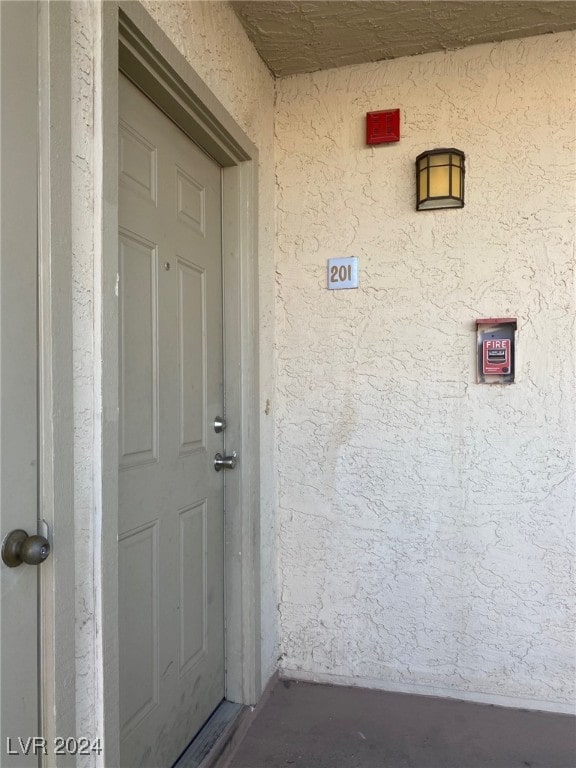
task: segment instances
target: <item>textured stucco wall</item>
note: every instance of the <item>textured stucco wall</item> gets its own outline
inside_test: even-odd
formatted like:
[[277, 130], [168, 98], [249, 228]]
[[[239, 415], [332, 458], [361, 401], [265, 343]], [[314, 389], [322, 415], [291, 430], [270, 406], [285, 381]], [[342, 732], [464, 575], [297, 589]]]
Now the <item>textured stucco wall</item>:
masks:
[[[288, 675], [563, 710], [573, 696], [574, 474], [574, 371], [575, 35], [563, 33], [291, 77], [278, 81], [276, 117], [277, 227], [277, 462], [278, 466], [282, 667]], [[439, 146], [458, 146], [468, 158], [465, 209], [415, 213], [413, 160], [420, 151]], [[517, 383], [509, 387], [475, 384], [475, 318], [494, 316], [518, 316]], [[402, 140], [398, 144], [367, 149], [363, 139], [365, 111], [397, 107], [402, 111]], [[360, 256], [360, 290], [326, 291], [326, 258]]]
[[253, 47], [232, 8], [226, 2], [157, 2], [145, 0], [142, 4], [257, 147], [259, 151], [259, 193], [260, 197], [259, 224], [260, 342], [263, 353], [260, 359], [261, 424], [261, 447], [264, 460], [261, 465], [262, 613], [262, 676], [265, 683], [276, 668], [277, 653], [276, 534], [276, 495], [273, 466], [270, 459], [274, 452], [273, 433], [274, 367], [270, 352], [274, 338], [274, 168], [273, 131], [274, 109], [274, 80]]
[[[90, 685], [76, 685], [76, 731], [95, 739], [102, 733], [100, 675], [98, 667], [98, 648], [101, 629], [95, 585], [98, 580], [95, 564], [95, 552], [97, 548], [99, 511], [96, 499], [98, 483], [94, 466], [99, 416], [95, 396], [97, 386], [95, 336], [95, 302], [94, 287], [97, 257], [95, 251], [95, 207], [97, 194], [94, 169], [95, 165], [95, 53], [98, 37], [98, 18], [92, 3], [71, 3], [72, 60], [71, 65], [71, 208], [73, 371], [75, 568], [75, 680], [90, 680]], [[78, 764], [83, 767], [94, 763], [90, 758], [79, 757]]]

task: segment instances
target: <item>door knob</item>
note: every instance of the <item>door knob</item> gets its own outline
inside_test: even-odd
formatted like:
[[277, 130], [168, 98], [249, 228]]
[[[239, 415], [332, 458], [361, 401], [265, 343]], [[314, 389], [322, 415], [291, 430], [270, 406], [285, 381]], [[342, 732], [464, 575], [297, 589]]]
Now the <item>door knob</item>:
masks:
[[216, 454], [214, 458], [214, 465], [215, 471], [219, 472], [222, 469], [233, 469], [236, 467], [237, 459], [237, 454], [234, 450], [230, 456], [223, 456], [219, 453]]
[[26, 531], [19, 529], [15, 529], [8, 534], [3, 541], [1, 554], [3, 562], [9, 567], [16, 567], [24, 563], [31, 565], [38, 565], [45, 561], [50, 553], [50, 545], [48, 541], [44, 536], [38, 535], [29, 536]]

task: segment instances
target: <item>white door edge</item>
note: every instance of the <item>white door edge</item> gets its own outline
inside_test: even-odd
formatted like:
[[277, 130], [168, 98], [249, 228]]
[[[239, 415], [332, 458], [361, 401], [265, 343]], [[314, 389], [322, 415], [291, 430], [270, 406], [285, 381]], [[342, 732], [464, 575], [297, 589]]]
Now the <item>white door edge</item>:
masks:
[[[58, 539], [40, 573], [40, 732], [50, 746], [58, 735], [76, 735], [74, 676], [75, 672], [75, 614], [73, 457], [72, 376], [71, 245], [71, 195], [69, 158], [71, 153], [70, 113], [71, 109], [71, 40], [69, 3], [38, 3], [39, 49], [40, 117], [38, 154], [39, 168], [38, 206], [39, 210], [38, 248], [39, 252], [39, 467], [40, 484], [39, 495], [40, 516], [48, 526], [51, 539], [56, 530]], [[41, 762], [44, 768], [52, 768], [58, 761], [51, 748]], [[60, 765], [71, 765], [70, 759]]]

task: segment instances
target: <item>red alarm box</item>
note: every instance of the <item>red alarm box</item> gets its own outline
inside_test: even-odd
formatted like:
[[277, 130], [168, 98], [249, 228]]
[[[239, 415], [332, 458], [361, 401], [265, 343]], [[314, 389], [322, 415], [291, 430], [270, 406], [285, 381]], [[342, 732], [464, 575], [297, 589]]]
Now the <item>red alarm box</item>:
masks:
[[476, 321], [477, 331], [478, 382], [490, 384], [497, 383], [509, 384], [514, 382], [515, 376], [515, 346], [517, 323], [516, 318], [484, 318]]
[[511, 352], [511, 339], [501, 338], [483, 339], [483, 374], [495, 375], [510, 374], [511, 360], [510, 354]]
[[400, 140], [400, 109], [374, 111], [366, 114], [366, 143], [369, 145], [397, 142]]

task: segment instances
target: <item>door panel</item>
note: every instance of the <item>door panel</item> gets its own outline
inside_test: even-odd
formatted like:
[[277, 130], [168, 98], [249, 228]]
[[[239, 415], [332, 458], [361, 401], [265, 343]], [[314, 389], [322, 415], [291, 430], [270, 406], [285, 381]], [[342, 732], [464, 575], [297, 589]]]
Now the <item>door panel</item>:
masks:
[[[13, 529], [25, 529], [30, 535], [37, 532], [37, 253], [37, 128], [38, 124], [37, 51], [37, 3], [4, 3], [0, 5], [0, 397], [0, 536], [2, 540]], [[38, 735], [37, 589], [38, 567], [24, 564], [11, 568], [0, 562], [0, 764], [2, 768], [38, 766], [38, 758], [24, 752], [17, 740]]]
[[120, 82], [120, 438], [121, 442], [119, 520], [120, 679], [122, 738], [122, 768], [133, 766], [170, 767], [224, 697], [223, 520], [223, 474], [213, 471], [214, 453], [223, 450], [223, 439], [213, 428], [214, 417], [223, 413], [221, 229], [221, 168], [209, 158], [137, 89], [121, 75]]
[[[120, 323], [121, 363], [120, 378], [122, 386], [120, 393], [121, 408], [120, 449], [121, 467], [133, 466], [157, 460], [158, 414], [158, 388], [156, 300], [157, 250], [155, 244], [124, 232], [119, 233], [119, 272], [121, 285], [130, 285], [130, 290], [122, 293], [120, 305]], [[124, 338], [130, 342], [123, 344]]]
[[[121, 727], [123, 731], [129, 730], [144, 718], [158, 703], [158, 640], [159, 636], [158, 617], [158, 522], [135, 529], [119, 538], [119, 557], [122, 562], [123, 576], [120, 586], [121, 601], [123, 612], [120, 628], [120, 647], [130, 647], [130, 652], [125, 654], [120, 669], [121, 713]], [[136, 633], [132, 628], [139, 628]]]
[[[185, 672], [193, 666], [206, 651], [207, 635], [206, 617], [207, 613], [207, 542], [206, 538], [207, 526], [207, 505], [205, 499], [180, 513], [180, 535], [179, 540], [180, 548], [180, 637], [179, 660], [181, 672]], [[197, 585], [195, 589], [188, 589], [189, 584]]]
[[206, 323], [205, 274], [203, 270], [190, 262], [180, 258], [178, 262], [178, 297], [179, 321], [178, 325], [179, 343], [179, 417], [180, 455], [198, 450], [205, 450], [206, 412]]

